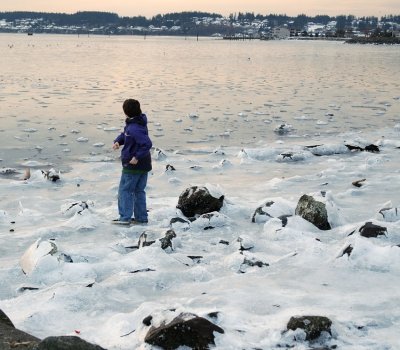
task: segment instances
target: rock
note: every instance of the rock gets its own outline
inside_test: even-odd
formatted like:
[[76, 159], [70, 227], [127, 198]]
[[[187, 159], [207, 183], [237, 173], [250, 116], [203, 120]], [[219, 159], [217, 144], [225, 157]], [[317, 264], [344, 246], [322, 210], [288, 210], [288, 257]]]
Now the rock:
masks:
[[155, 240], [147, 241], [147, 235], [144, 231], [140, 236], [138, 240], [138, 245], [137, 245], [139, 249], [144, 247], [149, 246], [155, 243]]
[[299, 200], [295, 212], [296, 215], [299, 215], [306, 220], [310, 222], [317, 227], [322, 230], [330, 230], [331, 227], [328, 221], [328, 217], [326, 207], [324, 203], [317, 201], [311, 196], [303, 195]]
[[252, 221], [253, 223], [260, 222], [264, 222], [268, 221], [268, 220], [273, 217], [266, 211], [267, 208], [272, 206], [274, 203], [274, 201], [269, 201], [264, 204], [264, 205], [257, 208], [254, 213], [252, 217]]
[[142, 323], [147, 326], [150, 326], [152, 322], [153, 317], [150, 315], [146, 317], [142, 320]]
[[0, 309], [0, 350], [11, 350], [9, 349], [17, 350], [36, 350], [36, 347], [41, 340], [31, 335], [20, 330], [15, 328], [12, 322], [6, 314]]
[[186, 230], [190, 229], [190, 221], [179, 217], [175, 217], [171, 219], [169, 224], [171, 228], [171, 229], [176, 230], [188, 231]]
[[73, 263], [73, 260], [71, 256], [64, 253], [62, 253], [57, 257], [58, 261], [68, 263]]
[[239, 244], [239, 250], [242, 251], [247, 251], [253, 249], [255, 245], [254, 241], [248, 236], [246, 235], [242, 235], [236, 239]]
[[91, 200], [87, 200], [85, 201], [80, 201], [62, 205], [61, 210], [63, 214], [73, 215], [74, 214], [82, 214], [83, 211], [90, 209], [94, 206], [94, 202]]
[[378, 153], [380, 152], [379, 147], [373, 144], [371, 144], [367, 146], [363, 149], [368, 152]]
[[361, 236], [368, 238], [375, 238], [381, 235], [386, 235], [387, 231], [387, 228], [376, 225], [371, 222], [366, 222], [359, 230]]
[[282, 215], [277, 218], [280, 219], [282, 223], [282, 227], [285, 227], [287, 225], [288, 219], [288, 218], [292, 216], [293, 215]]
[[229, 222], [229, 218], [226, 216], [220, 213], [216, 212], [210, 212], [212, 213], [208, 213], [200, 215], [197, 219], [192, 222], [191, 226], [194, 228], [202, 230], [206, 230], [213, 229], [217, 227], [221, 227], [226, 226]]
[[13, 168], [0, 168], [0, 175], [11, 175], [16, 174], [18, 173], [17, 169]]
[[164, 151], [158, 148], [155, 148], [153, 152], [152, 158], [156, 160], [164, 160], [168, 157], [167, 156], [164, 152]]
[[364, 151], [376, 153], [380, 152], [379, 147], [375, 145], [372, 144], [368, 145], [364, 148], [363, 148], [359, 146], [355, 146], [346, 144], [345, 146], [351, 151]]
[[[242, 265], [246, 265], [252, 267], [268, 267], [269, 265], [269, 264], [262, 261], [254, 257], [248, 258], [250, 257], [245, 257], [243, 262]], [[242, 267], [241, 265], [240, 271], [242, 271]]]
[[169, 248], [173, 251], [173, 241], [172, 243], [173, 238], [177, 237], [175, 231], [172, 229], [170, 229], [165, 232], [165, 236], [161, 238], [157, 238], [157, 234], [158, 233], [149, 231], [148, 233], [144, 232], [140, 235], [138, 240], [138, 244], [129, 248], [138, 249], [152, 245], [158, 241], [160, 241], [160, 247], [165, 250], [165, 249]]
[[54, 169], [51, 169], [46, 171], [41, 170], [42, 173], [45, 179], [47, 179], [53, 182], [57, 182], [55, 181], [60, 180], [60, 176], [58, 172], [58, 175]]
[[206, 319], [193, 314], [183, 313], [173, 319], [170, 323], [162, 325], [158, 327], [151, 327], [145, 338], [145, 342], [149, 344], [158, 346], [164, 349], [175, 349], [181, 346], [186, 346], [192, 348], [192, 349], [203, 350], [209, 349], [210, 344], [215, 345], [214, 338], [214, 331], [223, 334], [224, 330]]
[[169, 164], [167, 164], [166, 167], [166, 171], [176, 171], [176, 168], [173, 166]]
[[336, 258], [340, 258], [346, 255], [347, 255], [349, 258], [354, 248], [352, 244], [347, 244], [343, 247], [342, 247], [340, 251], [336, 257]]
[[10, 327], [0, 323], [0, 350], [38, 350], [38, 345], [41, 340], [33, 336], [18, 329]]
[[359, 180], [352, 182], [352, 185], [356, 187], [361, 187], [366, 180], [367, 179], [363, 179]]
[[291, 152], [280, 153], [276, 158], [276, 161], [279, 162], [290, 162], [303, 161], [307, 158], [309, 157], [309, 153], [301, 152], [295, 152], [297, 153]]
[[362, 147], [350, 145], [346, 144], [345, 146], [351, 151], [363, 151], [364, 149]]
[[278, 126], [274, 129], [274, 132], [280, 135], [283, 135], [288, 133], [293, 130], [293, 126], [285, 123]]
[[398, 208], [384, 208], [379, 211], [379, 214], [381, 214], [385, 222], [395, 222], [399, 220], [400, 220], [400, 209]]
[[165, 233], [165, 237], [161, 238], [160, 240], [161, 244], [161, 248], [165, 250], [166, 249], [169, 247], [173, 250], [172, 241], [176, 236], [176, 234], [174, 230], [170, 229]]
[[342, 256], [346, 254], [346, 255], [350, 256], [353, 250], [353, 246], [352, 245], [348, 245], [343, 251], [343, 252]]
[[76, 336], [51, 336], [53, 337], [48, 337], [39, 343], [37, 350], [105, 350], [105, 349], [97, 345], [89, 343], [82, 339]]
[[10, 327], [15, 328], [12, 322], [4, 312], [0, 309], [0, 323], [6, 325]]
[[293, 209], [290, 204], [283, 201], [269, 200], [261, 206], [256, 209], [252, 217], [251, 221], [254, 223], [264, 223], [275, 217], [291, 216], [293, 213]]
[[291, 317], [287, 325], [287, 330], [295, 330], [299, 328], [303, 330], [306, 334], [306, 340], [313, 340], [319, 337], [322, 332], [327, 332], [331, 335], [331, 328], [332, 322], [329, 318], [322, 316], [298, 316], [294, 317]]
[[181, 210], [183, 214], [187, 217], [193, 217], [215, 211], [219, 211], [223, 205], [224, 197], [223, 195], [218, 198], [213, 197], [210, 193], [208, 189], [205, 187], [192, 186], [192, 187], [186, 189], [180, 196], [178, 202], [177, 208]]

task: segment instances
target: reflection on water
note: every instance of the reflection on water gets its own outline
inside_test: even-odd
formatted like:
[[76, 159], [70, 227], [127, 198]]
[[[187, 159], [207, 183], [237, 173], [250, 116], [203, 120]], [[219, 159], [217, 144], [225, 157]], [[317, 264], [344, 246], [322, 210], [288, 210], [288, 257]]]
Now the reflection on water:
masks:
[[[13, 166], [27, 159], [43, 160], [56, 163], [93, 155], [112, 156], [109, 146], [123, 123], [121, 104], [125, 98], [131, 97], [139, 99], [151, 122], [150, 129], [156, 147], [174, 149], [214, 148], [221, 145], [255, 145], [282, 139], [289, 143], [324, 139], [346, 131], [371, 130], [393, 125], [400, 120], [400, 72], [399, 47], [353, 46], [337, 42], [267, 41], [234, 42], [211, 39], [148, 37], [124, 37], [48, 35], [33, 36], [2, 34], [0, 38], [2, 57], [0, 61], [0, 152], [1, 166]], [[291, 131], [283, 136], [273, 132], [283, 122], [292, 125]]]

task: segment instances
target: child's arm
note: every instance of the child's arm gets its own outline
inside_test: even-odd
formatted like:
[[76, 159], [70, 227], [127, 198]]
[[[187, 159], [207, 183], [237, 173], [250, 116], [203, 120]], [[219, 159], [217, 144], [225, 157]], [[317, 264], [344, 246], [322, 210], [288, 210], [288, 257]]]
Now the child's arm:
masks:
[[[113, 149], [118, 149], [120, 147], [118, 146], [124, 145], [125, 138], [125, 134], [123, 131], [114, 141]], [[114, 147], [117, 143], [119, 145], [115, 148]]]

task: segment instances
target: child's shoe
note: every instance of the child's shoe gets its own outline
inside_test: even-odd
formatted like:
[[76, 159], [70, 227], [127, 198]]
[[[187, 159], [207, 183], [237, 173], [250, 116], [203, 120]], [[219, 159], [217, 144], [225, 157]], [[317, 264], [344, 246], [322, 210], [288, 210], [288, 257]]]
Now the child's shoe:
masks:
[[119, 219], [115, 219], [111, 221], [113, 222], [111, 223], [118, 225], [126, 226], [130, 226], [131, 224], [131, 222], [129, 221], [124, 221]]

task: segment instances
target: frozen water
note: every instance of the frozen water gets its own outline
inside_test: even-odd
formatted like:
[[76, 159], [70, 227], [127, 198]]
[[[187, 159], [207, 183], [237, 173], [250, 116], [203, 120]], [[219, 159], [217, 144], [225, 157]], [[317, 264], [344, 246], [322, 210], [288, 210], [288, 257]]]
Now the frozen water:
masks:
[[[73, 334], [109, 349], [150, 349], [143, 342], [148, 329], [141, 320], [151, 314], [156, 324], [173, 319], [179, 312], [190, 312], [206, 317], [211, 312], [219, 312], [215, 321], [226, 333], [216, 335], [216, 349], [277, 349], [288, 346], [301, 350], [322, 345], [348, 349], [398, 349], [400, 240], [399, 87], [400, 64], [397, 47], [349, 47], [338, 43], [294, 42], [230, 42], [168, 38], [33, 36], [35, 47], [28, 46], [27, 36], [0, 35], [0, 47], [12, 41], [15, 48], [6, 50], [0, 60], [2, 88], [0, 195], [0, 306], [17, 327], [38, 337]], [[138, 97], [149, 118], [149, 134], [154, 135], [153, 168], [147, 186], [149, 225], [124, 228], [110, 224], [117, 215], [117, 195], [120, 170], [118, 154], [109, 147], [123, 125], [122, 100], [128, 97]], [[222, 212], [193, 221], [170, 221], [183, 216], [176, 208], [179, 195], [191, 185], [206, 186], [215, 197], [225, 196]], [[323, 315], [333, 320], [332, 336], [310, 344], [293, 339], [305, 339], [300, 330], [283, 333], [291, 315]], [[294, 213], [298, 200], [305, 193], [325, 203], [332, 229], [324, 232]], [[385, 234], [373, 239], [360, 236], [359, 229], [368, 221], [386, 228]], [[163, 251], [160, 240], [172, 226], [177, 236], [169, 248]], [[60, 170], [60, 181], [52, 182], [43, 177], [41, 170]], [[379, 153], [348, 149], [347, 145], [364, 148], [372, 143], [379, 147]], [[137, 249], [143, 231], [155, 244]], [[254, 213], [260, 207], [271, 215], [251, 221]], [[273, 131], [278, 125], [290, 125], [282, 135]], [[30, 179], [20, 180], [25, 168], [32, 168]], [[31, 69], [36, 57], [43, 65], [43, 70]], [[46, 96], [47, 109], [35, 103]], [[70, 73], [66, 79], [60, 79], [60, 69]], [[363, 179], [361, 188], [351, 183]], [[136, 96], [125, 96], [126, 91], [134, 91]], [[49, 255], [54, 243], [58, 250]], [[61, 56], [64, 64], [54, 64]], [[338, 57], [347, 64], [338, 64]]]

